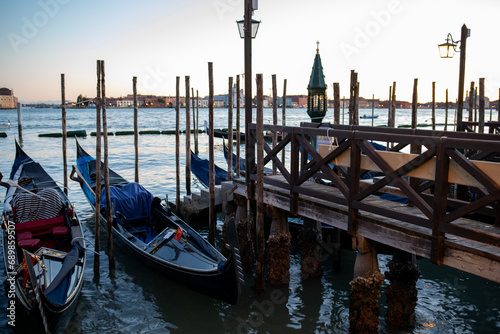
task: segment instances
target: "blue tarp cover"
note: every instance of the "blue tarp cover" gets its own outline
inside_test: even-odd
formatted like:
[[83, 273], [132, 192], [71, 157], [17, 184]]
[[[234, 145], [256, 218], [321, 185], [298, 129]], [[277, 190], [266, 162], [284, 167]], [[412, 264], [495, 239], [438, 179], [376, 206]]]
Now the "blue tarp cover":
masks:
[[[122, 187], [110, 186], [110, 196], [115, 212], [120, 212], [127, 220], [131, 220], [150, 217], [152, 200], [153, 200], [153, 195], [138, 183], [132, 182]], [[101, 194], [101, 207], [106, 209], [106, 198], [105, 189], [102, 189]], [[116, 217], [117, 221], [120, 222], [120, 218], [117, 214]]]

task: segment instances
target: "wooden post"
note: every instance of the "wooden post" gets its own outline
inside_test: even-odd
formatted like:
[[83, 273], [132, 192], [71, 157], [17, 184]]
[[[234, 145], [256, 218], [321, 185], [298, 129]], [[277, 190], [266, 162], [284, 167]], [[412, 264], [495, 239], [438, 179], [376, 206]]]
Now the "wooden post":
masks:
[[100, 258], [99, 254], [100, 242], [100, 212], [101, 186], [102, 182], [100, 182], [101, 178], [101, 135], [102, 137], [101, 128], [101, 106], [102, 102], [101, 95], [101, 89], [100, 85], [101, 81], [101, 67], [100, 60], [97, 60], [97, 90], [96, 113], [96, 187], [95, 194], [96, 192], [95, 207], [95, 237], [94, 241], [95, 245], [94, 264], [94, 276], [99, 277]]
[[344, 124], [345, 120], [345, 96], [343, 96], [342, 103], [342, 124]]
[[373, 128], [374, 124], [374, 94], [372, 94], [372, 108], [371, 121], [371, 125]]
[[256, 132], [257, 136], [257, 168], [256, 195], [257, 208], [256, 217], [256, 266], [255, 279], [256, 291], [262, 292], [264, 289], [264, 268], [265, 246], [264, 223], [264, 211], [263, 186], [264, 168], [263, 145], [263, 79], [262, 74], [257, 74], [256, 84], [257, 88], [257, 118], [256, 120], [257, 128]]
[[[283, 101], [282, 110], [282, 126], [286, 126], [286, 97], [287, 79], [284, 79], [283, 94], [283, 98], [282, 96]], [[285, 150], [282, 150], [282, 163], [285, 164]], [[284, 136], [285, 134], [283, 133], [282, 135]]]
[[18, 124], [18, 136], [20, 141], [22, 141], [22, 110], [21, 103], [18, 102], [17, 105]]
[[389, 90], [388, 105], [388, 122], [387, 126], [390, 127], [394, 127], [394, 121], [392, 117], [391, 106], [392, 108], [391, 98], [392, 100], [392, 86], [389, 86]]
[[191, 149], [190, 145], [191, 141], [190, 116], [190, 77], [185, 75], [185, 82], [186, 94], [185, 98], [186, 110], [186, 155], [185, 177], [186, 187], [186, 193], [188, 196], [191, 195]]
[[435, 130], [436, 128], [436, 122], [435, 105], [435, 86], [436, 82], [432, 82], [432, 114], [431, 118], [432, 122], [432, 130]]
[[418, 94], [418, 87], [417, 89], [418, 84], [418, 80], [416, 77], [414, 80], [413, 90], [412, 101], [412, 110], [411, 127], [412, 129], [416, 129], [417, 127], [417, 114]]
[[446, 89], [445, 98], [445, 124], [444, 131], [447, 131], [448, 117], [448, 88]]
[[106, 104], [105, 81], [105, 64], [103, 59], [101, 62], [101, 72], [102, 108], [103, 128], [104, 150], [104, 172], [105, 186], [107, 209], [107, 221], [108, 243], [109, 271], [113, 272], [115, 268], [115, 262], [114, 255], [113, 246], [112, 223], [113, 225], [112, 216], [112, 206], [110, 197], [109, 172], [109, 165], [108, 156], [109, 158], [107, 123]]
[[500, 121], [500, 87], [499, 90], [499, 96], [497, 106], [497, 116], [499, 123]]
[[484, 86], [485, 78], [480, 78], [479, 81], [479, 111], [478, 124], [479, 122], [478, 128], [478, 132], [480, 133], [484, 133], [485, 117], [485, 105]]
[[196, 114], [195, 101], [196, 103], [194, 92], [194, 88], [191, 88], [191, 104], [193, 115], [193, 128], [194, 144], [195, 148], [194, 149], [195, 154], [198, 154], [198, 134], [196, 120]]
[[416, 283], [420, 275], [420, 271], [416, 263], [416, 256], [412, 254], [396, 249], [395, 249], [392, 259], [387, 265], [389, 270], [385, 272], [385, 278], [390, 281], [390, 285], [386, 287], [387, 305], [387, 321], [392, 327], [403, 330], [415, 326], [415, 308], [418, 301]]
[[469, 113], [468, 120], [469, 122], [473, 122], [474, 121], [473, 116], [474, 103], [475, 97], [474, 99], [475, 82], [473, 81], [471, 81], [470, 89], [469, 94]]
[[236, 77], [237, 94], [236, 95], [237, 100], [236, 103], [236, 158], [235, 175], [240, 178], [240, 151], [241, 145], [240, 130], [240, 103], [241, 99], [240, 84], [240, 77], [238, 74]]
[[199, 136], [199, 93], [197, 89], [196, 94], [196, 125], [195, 134], [196, 138], [195, 147], [195, 153], [198, 154], [199, 152], [198, 142]]
[[395, 127], [396, 125], [395, 117], [396, 113], [396, 105], [397, 101], [396, 96], [396, 83], [394, 80], [393, 84], [392, 91], [391, 105], [392, 103], [391, 109], [391, 113], [392, 127]]
[[64, 193], [68, 196], [68, 183], [67, 160], [67, 129], [66, 116], [65, 93], [65, 75], [61, 73], [61, 89], [62, 111], [62, 146], [63, 160], [64, 182]]
[[176, 165], [176, 210], [179, 214], [180, 210], [180, 130], [179, 126], [180, 120], [180, 78], [178, 75], [176, 78], [176, 98], [175, 102], [176, 120], [176, 143], [175, 147]]
[[290, 257], [291, 237], [288, 226], [287, 219], [285, 212], [272, 206], [272, 222], [270, 234], [266, 245], [268, 254], [269, 282], [272, 285], [276, 286], [288, 284], [290, 279]]
[[134, 120], [134, 137], [135, 159], [135, 182], [139, 184], [139, 158], [138, 143], [139, 139], [138, 126], [138, 110], [137, 89], [137, 77], [133, 76], [133, 86]]
[[340, 98], [339, 83], [335, 83], [333, 84], [334, 94], [334, 124], [340, 124]]
[[214, 98], [213, 75], [213, 63], [208, 61], [209, 89], [209, 164], [209, 232], [209, 242], [213, 245], [215, 245], [216, 218], [215, 203], [215, 179], [214, 156]]
[[228, 162], [227, 180], [230, 181], [232, 180], [233, 162], [232, 164], [233, 144], [233, 77], [229, 77], [228, 82], [228, 111], [228, 156], [230, 157], [227, 162]]
[[[272, 74], [272, 79], [273, 107], [273, 125], [276, 126], [278, 122], [277, 110], [278, 106], [277, 86], [276, 79], [276, 74]], [[273, 141], [272, 146], [273, 148], [277, 146], [278, 135], [277, 131], [273, 131]], [[277, 167], [275, 163], [273, 161], [273, 175], [277, 175]]]
[[352, 125], [359, 125], [358, 110], [358, 103], [359, 85], [357, 77], [357, 73], [353, 70], [351, 70], [350, 94], [349, 109], [349, 124]]

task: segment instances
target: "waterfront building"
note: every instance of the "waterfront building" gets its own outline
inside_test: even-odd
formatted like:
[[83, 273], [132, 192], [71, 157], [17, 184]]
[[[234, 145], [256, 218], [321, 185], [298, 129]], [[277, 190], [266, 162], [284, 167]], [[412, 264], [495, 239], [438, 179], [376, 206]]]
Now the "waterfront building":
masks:
[[18, 98], [14, 96], [14, 93], [12, 89], [4, 88], [0, 88], [0, 109], [13, 109], [17, 108], [18, 100]]

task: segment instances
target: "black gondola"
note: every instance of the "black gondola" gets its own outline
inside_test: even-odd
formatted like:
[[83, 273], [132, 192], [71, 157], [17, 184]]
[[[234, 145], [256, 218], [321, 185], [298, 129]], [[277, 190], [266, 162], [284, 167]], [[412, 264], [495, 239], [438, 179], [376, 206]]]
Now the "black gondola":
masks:
[[84, 246], [83, 232], [78, 218], [66, 195], [40, 165], [32, 160], [20, 147], [16, 140], [16, 155], [8, 183], [2, 183], [8, 188], [2, 215], [2, 235], [4, 259], [7, 278], [11, 290], [15, 295], [15, 310], [24, 310], [33, 321], [38, 331], [49, 333], [63, 332], [70, 321], [83, 285], [86, 259]]
[[[129, 182], [109, 168], [109, 179], [113, 218], [112, 227], [113, 237], [122, 248], [129, 251], [140, 261], [161, 272], [173, 279], [207, 295], [232, 304], [238, 303], [240, 295], [240, 282], [243, 278], [237, 243], [234, 221], [230, 222], [227, 227], [230, 250], [228, 258], [226, 258], [185, 222], [174, 214], [168, 207], [168, 202], [165, 207], [159, 198], [155, 197], [139, 184], [134, 182]], [[79, 178], [74, 177], [72, 172], [72, 179], [79, 182], [91, 206], [95, 208], [96, 171], [96, 160], [84, 151], [77, 141], [77, 165], [74, 170], [78, 169]], [[107, 227], [105, 190], [103, 185], [101, 193], [101, 224]], [[104, 184], [105, 179], [101, 178], [100, 183]]]

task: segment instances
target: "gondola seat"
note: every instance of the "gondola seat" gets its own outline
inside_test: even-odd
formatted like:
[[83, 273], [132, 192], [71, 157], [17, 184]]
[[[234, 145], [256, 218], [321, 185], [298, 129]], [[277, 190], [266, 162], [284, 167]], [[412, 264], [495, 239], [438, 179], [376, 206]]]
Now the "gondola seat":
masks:
[[63, 238], [69, 235], [70, 232], [68, 227], [64, 226], [57, 226], [52, 228], [52, 235], [55, 237], [63, 237]]
[[19, 241], [23, 240], [32, 239], [32, 233], [28, 231], [26, 232], [18, 233], [17, 236], [17, 240]]
[[52, 218], [47, 219], [43, 219], [27, 222], [15, 224], [16, 232], [17, 234], [24, 232], [31, 232], [33, 236], [36, 236], [46, 234], [52, 234], [54, 227], [64, 226], [65, 220], [65, 216], [60, 216]]

